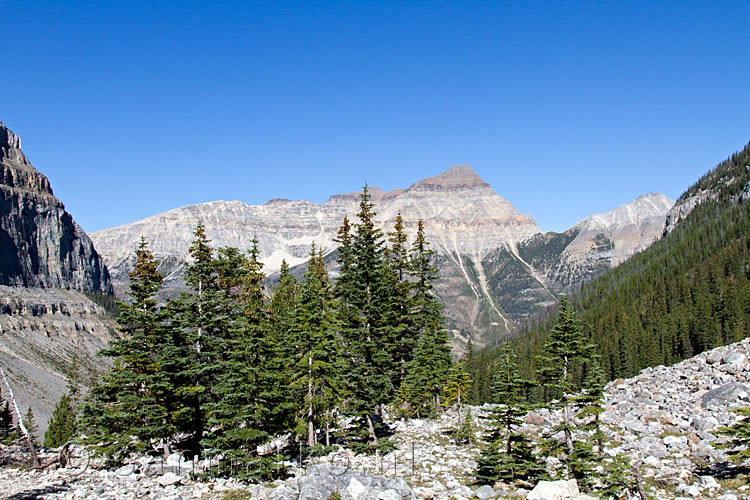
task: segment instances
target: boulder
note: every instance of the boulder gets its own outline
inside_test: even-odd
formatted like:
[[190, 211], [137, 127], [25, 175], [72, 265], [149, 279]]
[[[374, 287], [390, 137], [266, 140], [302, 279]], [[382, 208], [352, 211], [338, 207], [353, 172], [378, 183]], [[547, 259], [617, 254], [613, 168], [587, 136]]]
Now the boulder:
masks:
[[481, 500], [486, 500], [492, 498], [496, 495], [494, 490], [491, 486], [487, 485], [483, 485], [476, 489], [473, 495]]
[[576, 479], [565, 481], [561, 480], [555, 481], [540, 481], [527, 495], [526, 500], [557, 500], [572, 499], [579, 496], [580, 494]]
[[737, 382], [731, 382], [708, 392], [702, 396], [701, 403], [703, 408], [727, 407], [732, 403], [736, 403], [739, 399], [747, 397], [750, 390], [747, 385]]

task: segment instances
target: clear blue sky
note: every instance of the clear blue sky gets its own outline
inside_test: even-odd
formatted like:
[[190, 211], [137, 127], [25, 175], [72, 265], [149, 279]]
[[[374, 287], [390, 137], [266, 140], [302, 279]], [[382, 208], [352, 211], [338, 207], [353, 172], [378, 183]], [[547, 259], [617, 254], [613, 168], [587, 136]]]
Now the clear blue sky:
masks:
[[133, 221], [178, 206], [221, 199], [258, 203], [277, 197], [323, 202], [331, 194], [356, 190], [365, 182], [388, 189], [400, 187], [465, 162], [519, 209], [535, 217], [543, 230], [563, 230], [592, 213], [603, 212], [652, 190], [676, 197], [706, 171], [750, 140], [750, 1], [663, 2], [617, 1], [567, 2], [402, 2], [60, 2], [0, 0], [0, 39], [3, 57], [0, 78], [0, 120], [20, 135], [32, 163], [49, 177], [56, 193], [85, 230], [93, 231]]

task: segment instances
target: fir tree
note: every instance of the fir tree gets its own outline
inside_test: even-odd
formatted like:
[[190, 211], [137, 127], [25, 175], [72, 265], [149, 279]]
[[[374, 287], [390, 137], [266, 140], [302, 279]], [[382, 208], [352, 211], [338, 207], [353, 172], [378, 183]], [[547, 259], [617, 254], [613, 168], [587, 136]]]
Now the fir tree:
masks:
[[93, 442], [105, 442], [104, 451], [113, 454], [126, 450], [132, 446], [142, 451], [161, 443], [166, 445], [176, 433], [175, 415], [179, 408], [178, 398], [174, 391], [173, 373], [166, 367], [164, 354], [169, 342], [165, 334], [162, 312], [158, 306], [155, 297], [162, 283], [162, 276], [157, 270], [158, 264], [143, 237], [136, 252], [136, 261], [133, 271], [129, 274], [131, 303], [123, 302], [119, 304], [120, 312], [118, 323], [124, 338], [116, 340], [100, 354], [115, 358], [114, 366], [107, 372], [98, 385], [93, 388], [83, 407], [83, 424]]
[[[267, 441], [269, 437], [280, 430], [286, 419], [281, 412], [284, 402], [278, 390], [285, 382], [269, 368], [276, 353], [275, 346], [269, 344], [265, 335], [268, 326], [266, 301], [262, 287], [263, 274], [256, 239], [247, 255], [234, 265], [236, 281], [239, 285], [236, 293], [233, 313], [237, 315], [236, 320], [228, 323], [221, 336], [216, 338], [216, 346], [222, 354], [211, 401], [206, 404], [207, 426], [210, 430], [205, 433], [204, 446], [222, 454], [225, 458], [222, 464], [223, 472], [227, 473], [232, 463], [240, 465], [237, 476], [255, 479], [267, 478], [271, 472], [271, 465], [257, 454], [257, 447]], [[233, 260], [238, 256], [232, 251]]]
[[369, 445], [377, 445], [378, 441], [373, 415], [380, 413], [381, 406], [385, 404], [392, 387], [389, 369], [393, 362], [387, 347], [389, 324], [384, 321], [384, 308], [388, 306], [381, 299], [386, 293], [383, 280], [383, 234], [375, 227], [374, 220], [375, 214], [366, 185], [361, 196], [358, 222], [354, 228], [354, 234], [350, 234], [347, 219], [339, 231], [338, 240], [341, 244], [339, 252], [340, 273], [336, 288], [336, 295], [339, 300], [339, 314], [341, 331], [348, 363], [347, 370], [347, 411], [355, 418], [357, 439], [367, 439]]
[[13, 413], [12, 412], [9, 401], [4, 401], [0, 396], [0, 443], [7, 443], [16, 438], [18, 432], [14, 425]]
[[29, 407], [23, 418], [23, 423], [26, 428], [30, 438], [34, 446], [38, 446], [38, 427], [35, 421], [35, 416], [33, 411], [31, 407]]
[[412, 312], [410, 316], [420, 334], [404, 382], [411, 399], [411, 406], [421, 412], [431, 413], [440, 411], [440, 396], [447, 381], [451, 364], [451, 355], [447, 333], [443, 327], [442, 306], [433, 292], [433, 283], [438, 277], [437, 270], [432, 263], [432, 253], [425, 238], [423, 224], [419, 221], [417, 235], [412, 249], [411, 268], [413, 283]]
[[72, 399], [69, 394], [63, 394], [56, 405], [44, 436], [44, 446], [50, 448], [56, 448], [66, 443], [76, 434], [77, 426], [77, 421], [75, 409], [73, 408]]
[[341, 397], [341, 350], [335, 323], [333, 298], [323, 260], [322, 255], [316, 252], [313, 243], [308, 263], [308, 267], [301, 285], [295, 310], [294, 327], [294, 343], [297, 348], [293, 381], [298, 396], [294, 399], [302, 402], [298, 416], [298, 433], [306, 433], [308, 447], [317, 445], [316, 429], [325, 426], [325, 444], [330, 446], [330, 434], [329, 429], [333, 412]]
[[477, 481], [483, 484], [493, 484], [498, 480], [513, 481], [521, 479], [535, 479], [543, 476], [544, 468], [535, 458], [530, 441], [519, 429], [529, 408], [522, 393], [531, 383], [522, 379], [519, 372], [516, 357], [507, 341], [502, 348], [499, 364], [496, 368], [493, 380], [493, 393], [495, 401], [499, 406], [494, 409], [491, 417], [490, 430], [486, 438], [487, 444], [482, 450], [476, 474]]
[[575, 451], [573, 436], [574, 425], [571, 413], [575, 399], [574, 395], [578, 389], [573, 380], [574, 370], [580, 367], [591, 355], [593, 347], [585, 342], [580, 323], [567, 298], [563, 296], [561, 300], [556, 324], [544, 345], [543, 352], [538, 362], [540, 366], [539, 373], [539, 378], [548, 392], [548, 397], [560, 397], [558, 405], [563, 409], [563, 422], [555, 428], [564, 434], [566, 453], [571, 456]]
[[411, 308], [411, 290], [409, 253], [403, 219], [399, 211], [396, 217], [393, 230], [387, 234], [390, 246], [386, 247], [384, 253], [385, 257], [384, 278], [387, 282], [385, 289], [388, 293], [386, 298], [389, 302], [388, 309], [391, 317], [385, 320], [392, 325], [389, 333], [392, 337], [388, 342], [393, 363], [393, 374], [392, 385], [397, 388], [401, 383], [405, 375], [409, 363], [412, 359], [418, 336], [418, 332], [411, 320], [410, 312]]
[[469, 373], [464, 370], [464, 363], [458, 363], [451, 367], [444, 390], [443, 404], [447, 406], [457, 405], [459, 413], [461, 412], [472, 383]]

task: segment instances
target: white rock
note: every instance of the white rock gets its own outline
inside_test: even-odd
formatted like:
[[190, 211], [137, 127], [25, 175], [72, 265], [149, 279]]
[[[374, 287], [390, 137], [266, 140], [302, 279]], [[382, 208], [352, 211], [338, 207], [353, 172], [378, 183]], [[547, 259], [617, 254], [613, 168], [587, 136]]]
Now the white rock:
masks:
[[367, 492], [367, 488], [358, 480], [356, 478], [352, 478], [349, 483], [347, 487], [347, 493], [351, 496], [353, 500], [359, 500], [359, 498], [364, 496]]
[[575, 498], [580, 495], [576, 479], [566, 481], [540, 481], [527, 495], [526, 500], [559, 500]]
[[484, 500], [492, 498], [495, 496], [495, 491], [490, 485], [484, 485], [477, 488], [474, 492], [474, 496], [480, 499], [480, 500]]
[[169, 472], [157, 478], [157, 482], [163, 487], [172, 486], [182, 483], [182, 477], [179, 476], [171, 472]]

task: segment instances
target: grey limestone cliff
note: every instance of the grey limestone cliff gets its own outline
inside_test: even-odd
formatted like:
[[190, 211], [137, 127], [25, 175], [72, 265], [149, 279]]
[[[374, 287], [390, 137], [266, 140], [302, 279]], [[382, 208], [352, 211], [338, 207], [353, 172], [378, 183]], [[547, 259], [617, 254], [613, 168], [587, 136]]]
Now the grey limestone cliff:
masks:
[[112, 290], [108, 272], [91, 241], [66, 210], [62, 202], [54, 196], [49, 180], [33, 167], [21, 150], [21, 139], [0, 122], [0, 284], [4, 285], [48, 288], [53, 287], [111, 294]]

